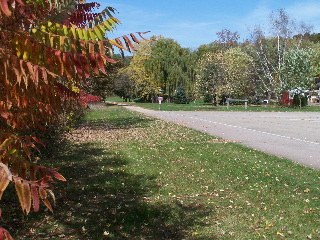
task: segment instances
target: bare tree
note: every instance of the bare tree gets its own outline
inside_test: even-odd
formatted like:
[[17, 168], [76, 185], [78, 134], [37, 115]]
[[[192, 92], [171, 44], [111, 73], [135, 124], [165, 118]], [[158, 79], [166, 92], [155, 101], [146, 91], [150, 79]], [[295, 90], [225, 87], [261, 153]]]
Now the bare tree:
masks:
[[240, 34], [237, 32], [233, 32], [227, 29], [222, 29], [221, 31], [216, 33], [218, 37], [218, 40], [215, 42], [223, 44], [228, 48], [228, 47], [232, 47], [238, 44], [238, 40], [240, 39]]

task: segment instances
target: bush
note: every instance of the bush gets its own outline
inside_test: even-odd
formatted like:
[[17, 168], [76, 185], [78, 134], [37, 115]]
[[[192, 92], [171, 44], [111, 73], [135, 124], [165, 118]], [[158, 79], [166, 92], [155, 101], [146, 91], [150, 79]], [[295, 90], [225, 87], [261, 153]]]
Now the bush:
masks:
[[187, 93], [186, 92], [185, 87], [181, 86], [176, 90], [176, 92], [173, 98], [173, 102], [177, 104], [184, 104], [189, 103], [189, 97]]
[[209, 94], [205, 94], [204, 97], [204, 103], [213, 103], [213, 95]]
[[307, 106], [308, 102], [308, 100], [306, 96], [299, 94], [295, 94], [294, 97], [293, 102], [293, 106], [296, 107], [300, 107], [300, 106], [302, 107]]

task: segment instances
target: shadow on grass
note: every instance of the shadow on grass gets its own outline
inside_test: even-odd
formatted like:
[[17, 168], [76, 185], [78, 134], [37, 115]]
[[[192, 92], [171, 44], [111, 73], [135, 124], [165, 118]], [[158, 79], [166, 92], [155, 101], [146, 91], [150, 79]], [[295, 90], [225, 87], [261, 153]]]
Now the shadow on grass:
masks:
[[[55, 219], [66, 228], [66, 232], [82, 239], [99, 239], [103, 237], [111, 239], [183, 239], [185, 234], [184, 230], [195, 223], [189, 216], [188, 211], [195, 213], [195, 220], [197, 215], [193, 206], [188, 208], [180, 206], [177, 202], [151, 204], [150, 193], [157, 192], [158, 187], [156, 184], [154, 176], [143, 175], [134, 175], [126, 172], [123, 167], [129, 162], [115, 153], [107, 152], [103, 149], [95, 147], [89, 144], [82, 144], [75, 146], [69, 146], [67, 151], [72, 153], [65, 155], [65, 163], [71, 166], [65, 166], [62, 170], [65, 176], [68, 176], [68, 182], [64, 184], [59, 184], [63, 190], [59, 192], [59, 200], [57, 212]], [[104, 156], [98, 163], [95, 158], [103, 156]]]
[[[59, 150], [58, 157], [61, 161], [59, 164], [61, 168], [60, 172], [67, 178], [67, 182], [60, 182], [56, 184], [55, 192], [57, 203], [54, 209], [54, 214], [42, 212], [36, 213], [30, 213], [27, 221], [23, 222], [17, 218], [19, 224], [15, 225], [12, 233], [16, 233], [16, 239], [139, 239], [183, 239], [190, 234], [187, 230], [194, 225], [201, 225], [196, 219], [208, 214], [195, 205], [184, 206], [175, 200], [156, 202], [152, 198], [152, 194], [158, 191], [159, 187], [155, 181], [156, 177], [143, 174], [134, 175], [125, 171], [125, 167], [129, 162], [118, 154], [88, 143], [74, 145], [66, 144]], [[15, 224], [11, 220], [9, 224]]]

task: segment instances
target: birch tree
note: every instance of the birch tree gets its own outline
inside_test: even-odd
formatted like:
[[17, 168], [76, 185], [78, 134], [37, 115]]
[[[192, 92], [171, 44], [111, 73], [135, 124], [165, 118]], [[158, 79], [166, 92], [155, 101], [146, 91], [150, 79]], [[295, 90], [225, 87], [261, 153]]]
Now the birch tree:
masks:
[[[268, 36], [261, 26], [256, 26], [252, 32], [252, 40], [254, 49], [251, 53], [256, 60], [252, 62], [255, 68], [256, 75], [261, 84], [263, 91], [267, 93], [269, 101], [273, 97], [277, 97], [280, 93], [284, 84], [281, 73], [281, 69], [285, 63], [286, 52], [293, 47], [290, 43], [294, 34], [298, 34], [300, 33], [304, 34], [311, 29], [311, 27], [303, 23], [298, 24], [288, 16], [287, 12], [283, 9], [281, 9], [272, 12], [270, 16], [270, 35]], [[300, 40], [294, 48], [299, 49], [300, 47]]]

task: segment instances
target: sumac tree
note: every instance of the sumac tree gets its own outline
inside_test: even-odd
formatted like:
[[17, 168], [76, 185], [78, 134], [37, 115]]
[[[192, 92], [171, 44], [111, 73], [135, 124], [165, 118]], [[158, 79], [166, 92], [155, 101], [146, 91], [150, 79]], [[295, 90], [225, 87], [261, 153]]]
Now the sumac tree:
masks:
[[[115, 9], [110, 6], [100, 13], [95, 13], [95, 9], [99, 8], [99, 3], [88, 3], [72, 0], [2, 0], [0, 7], [0, 130], [0, 199], [10, 183], [14, 183], [17, 194], [23, 211], [27, 214], [32, 210], [38, 211], [41, 201], [52, 211], [52, 204], [49, 200], [50, 195], [54, 201], [54, 196], [51, 188], [54, 178], [63, 181], [67, 180], [55, 169], [51, 169], [41, 165], [35, 158], [36, 153], [45, 145], [37, 136], [37, 132], [46, 130], [50, 125], [58, 123], [60, 114], [78, 107], [79, 92], [86, 84], [86, 79], [106, 73], [105, 64], [115, 62], [112, 57], [114, 47], [128, 51], [135, 50], [133, 43], [143, 41], [143, 33], [131, 34], [115, 39], [107, 39], [107, 33], [113, 30], [121, 21], [114, 17]], [[0, 239], [11, 239], [9, 233], [1, 227], [0, 232]]]

